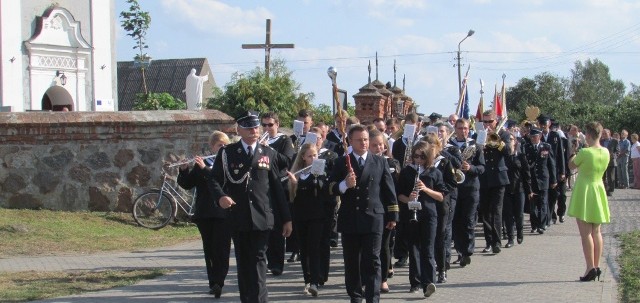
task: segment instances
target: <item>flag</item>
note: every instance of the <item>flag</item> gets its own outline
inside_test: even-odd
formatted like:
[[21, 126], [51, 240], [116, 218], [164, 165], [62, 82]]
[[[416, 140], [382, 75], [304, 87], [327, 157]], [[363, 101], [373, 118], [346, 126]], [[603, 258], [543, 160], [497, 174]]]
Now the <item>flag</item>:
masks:
[[466, 77], [463, 81], [462, 86], [462, 90], [464, 94], [464, 98], [461, 98], [460, 103], [457, 108], [456, 115], [458, 115], [458, 117], [468, 119], [469, 117], [469, 102], [467, 84]]
[[504, 82], [504, 77], [501, 91], [501, 114], [498, 114], [498, 116], [503, 117], [503, 118], [508, 116], [507, 115], [506, 90]]
[[481, 94], [480, 100], [478, 106], [475, 117], [476, 119], [476, 121], [482, 121], [482, 118], [484, 110], [484, 106], [483, 95]]
[[493, 109], [496, 114], [498, 117], [502, 117], [503, 115], [503, 108], [501, 100], [501, 96], [498, 93], [497, 89], [497, 85], [496, 83], [494, 95], [494, 100]]

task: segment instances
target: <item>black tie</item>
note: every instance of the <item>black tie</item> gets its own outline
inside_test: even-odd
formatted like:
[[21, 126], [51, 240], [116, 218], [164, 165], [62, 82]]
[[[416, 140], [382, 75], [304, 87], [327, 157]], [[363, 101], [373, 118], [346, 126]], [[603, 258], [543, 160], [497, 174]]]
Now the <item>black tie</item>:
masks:
[[252, 146], [248, 146], [247, 149], [247, 154], [249, 159], [253, 158], [252, 157]]
[[364, 165], [364, 162], [362, 157], [360, 157], [358, 161], [359, 168], [362, 169]]

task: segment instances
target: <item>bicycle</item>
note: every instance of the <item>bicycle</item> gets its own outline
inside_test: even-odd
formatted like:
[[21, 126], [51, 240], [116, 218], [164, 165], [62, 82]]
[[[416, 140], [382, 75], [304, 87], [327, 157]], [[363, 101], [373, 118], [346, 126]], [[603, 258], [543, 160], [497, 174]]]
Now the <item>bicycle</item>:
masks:
[[147, 191], [138, 196], [135, 200], [132, 209], [132, 214], [135, 221], [141, 226], [148, 228], [157, 230], [162, 228], [176, 218], [178, 206], [186, 213], [189, 218], [193, 215], [196, 193], [194, 188], [193, 194], [190, 195], [191, 199], [191, 203], [188, 202], [189, 197], [185, 197], [180, 193], [176, 187], [172, 186], [169, 180], [175, 181], [163, 168], [162, 173], [163, 182], [160, 189], [155, 188]]

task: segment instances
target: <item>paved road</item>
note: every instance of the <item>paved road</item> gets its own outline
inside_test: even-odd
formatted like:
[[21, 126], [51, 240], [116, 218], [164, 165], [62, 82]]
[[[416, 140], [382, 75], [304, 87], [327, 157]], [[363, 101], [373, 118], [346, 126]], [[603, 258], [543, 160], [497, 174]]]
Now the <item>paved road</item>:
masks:
[[[481, 229], [477, 229], [477, 249], [471, 264], [464, 268], [454, 266], [449, 272], [449, 283], [439, 284], [435, 294], [426, 300], [433, 302], [504, 302], [516, 300], [520, 302], [616, 302], [617, 291], [614, 275], [617, 271], [615, 261], [618, 251], [613, 234], [640, 228], [640, 191], [630, 190], [618, 190], [610, 201], [614, 223], [605, 227], [606, 262], [602, 266], [605, 281], [584, 283], [576, 281], [585, 269], [577, 227], [574, 220], [569, 218], [564, 224], [553, 225], [545, 235], [526, 233], [524, 243], [504, 250], [499, 254], [484, 254], [479, 251], [484, 245]], [[219, 302], [239, 302], [234, 258], [221, 300], [215, 300], [208, 294], [200, 243], [192, 242], [176, 246], [145, 251], [76, 256], [34, 257], [0, 259], [0, 271], [45, 270], [49, 271], [90, 269], [94, 270], [151, 267], [164, 267], [173, 271], [169, 274], [153, 280], [147, 280], [132, 286], [39, 302], [180, 302], [214, 301]], [[341, 249], [333, 249], [332, 254], [332, 267], [330, 279], [317, 298], [306, 296], [302, 293], [303, 286], [299, 263], [287, 263], [284, 275], [277, 277], [269, 276], [268, 285], [271, 302], [297, 302], [301, 300], [312, 300], [324, 302], [344, 302], [348, 300], [344, 287]], [[425, 300], [421, 295], [408, 293], [407, 267], [396, 269], [396, 275], [389, 281], [391, 292], [382, 296], [382, 302], [398, 302]]]

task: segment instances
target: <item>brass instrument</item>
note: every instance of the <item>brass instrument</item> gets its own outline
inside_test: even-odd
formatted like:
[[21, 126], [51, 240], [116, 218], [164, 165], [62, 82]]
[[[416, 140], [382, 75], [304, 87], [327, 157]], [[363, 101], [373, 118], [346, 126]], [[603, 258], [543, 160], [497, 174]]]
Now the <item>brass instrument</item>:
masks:
[[487, 140], [486, 141], [485, 146], [491, 148], [496, 148], [501, 151], [505, 146], [505, 144], [500, 137], [497, 132], [492, 132], [487, 136]]
[[389, 136], [395, 140], [397, 140], [401, 138], [404, 132], [405, 119], [400, 122], [400, 126], [398, 130]]
[[[412, 217], [410, 220], [410, 223], [417, 223], [418, 221], [417, 215], [417, 211], [422, 209], [422, 204], [418, 201], [417, 197], [412, 201], [410, 201], [406, 204], [408, 204], [408, 209], [412, 211], [413, 212]], [[421, 172], [421, 166], [418, 166], [417, 171], [417, 172], [414, 183], [414, 187], [412, 191], [412, 192], [416, 192], [418, 191], [417, 186]]]
[[269, 133], [265, 131], [259, 138], [257, 142], [259, 143], [257, 144], [263, 144], [263, 140], [264, 141], [269, 138]]
[[[477, 148], [475, 144], [467, 146], [461, 154], [463, 161], [467, 161], [474, 157]], [[454, 173], [455, 173], [455, 178], [457, 183], [460, 184], [464, 182], [465, 180], [465, 175], [463, 171], [459, 169], [456, 169]]]
[[[196, 156], [192, 158], [188, 159], [174, 163], [169, 165], [168, 168], [170, 168], [183, 165], [185, 164], [189, 164], [195, 161], [196, 160]], [[204, 160], [217, 157], [215, 156], [217, 155], [211, 155], [207, 156], [201, 158]]]

